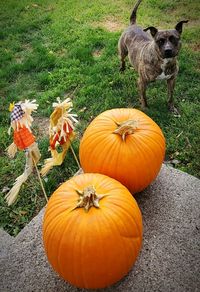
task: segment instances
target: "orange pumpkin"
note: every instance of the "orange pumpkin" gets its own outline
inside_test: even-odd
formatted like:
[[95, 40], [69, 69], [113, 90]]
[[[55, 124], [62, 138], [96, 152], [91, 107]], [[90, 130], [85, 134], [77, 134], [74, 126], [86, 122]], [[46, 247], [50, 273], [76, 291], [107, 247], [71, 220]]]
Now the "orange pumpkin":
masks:
[[43, 224], [43, 238], [45, 250], [49, 261], [56, 272], [64, 279], [77, 287], [86, 288], [102, 288], [112, 284], [119, 280], [126, 275], [135, 261], [141, 247], [142, 239], [142, 217], [138, 206], [135, 200], [127, 189], [119, 182], [104, 175], [98, 174], [82, 174], [72, 178], [64, 183], [54, 192], [49, 201], [46, 209]]
[[114, 109], [103, 112], [93, 120], [86, 130], [81, 141], [79, 152], [80, 162], [84, 172], [89, 172], [105, 174], [119, 181], [127, 187], [133, 193], [142, 191], [145, 188], [155, 179], [161, 167], [165, 153], [165, 139], [161, 130], [157, 124], [154, 121], [141, 111], [134, 109]]

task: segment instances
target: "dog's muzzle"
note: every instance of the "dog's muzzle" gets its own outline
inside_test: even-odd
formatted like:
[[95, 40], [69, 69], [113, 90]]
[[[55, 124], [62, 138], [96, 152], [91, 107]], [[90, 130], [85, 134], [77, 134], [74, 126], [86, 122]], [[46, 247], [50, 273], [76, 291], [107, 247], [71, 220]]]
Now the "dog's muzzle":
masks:
[[173, 50], [169, 49], [166, 49], [164, 52], [164, 58], [170, 58], [174, 57]]

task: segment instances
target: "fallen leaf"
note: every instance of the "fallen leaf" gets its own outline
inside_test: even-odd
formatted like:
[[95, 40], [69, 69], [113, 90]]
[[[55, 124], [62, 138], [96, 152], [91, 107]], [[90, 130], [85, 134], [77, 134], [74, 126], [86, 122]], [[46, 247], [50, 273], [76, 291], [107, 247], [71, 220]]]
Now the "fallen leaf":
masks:
[[78, 111], [80, 112], [85, 112], [87, 109], [87, 107], [83, 107], [83, 108]]
[[34, 3], [33, 2], [32, 7], [38, 8], [36, 7], [39, 7], [39, 5]]
[[174, 165], [176, 165], [180, 163], [180, 161], [176, 159], [172, 159], [174, 160], [171, 160], [171, 163]]
[[11, 189], [9, 187], [5, 187], [2, 189], [2, 193], [5, 193], [9, 191]]
[[25, 215], [29, 212], [25, 211], [21, 210], [23, 211], [19, 211], [19, 215]]

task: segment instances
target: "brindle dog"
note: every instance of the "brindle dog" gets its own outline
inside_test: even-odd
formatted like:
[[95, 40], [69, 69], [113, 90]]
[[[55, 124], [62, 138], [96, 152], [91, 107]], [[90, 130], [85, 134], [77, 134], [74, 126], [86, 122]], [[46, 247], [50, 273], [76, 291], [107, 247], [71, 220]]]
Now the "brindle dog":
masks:
[[[152, 26], [145, 29], [144, 30], [136, 25], [136, 14], [138, 7], [142, 0], [139, 0], [134, 7], [134, 8], [130, 17], [130, 26], [124, 31], [119, 40], [118, 47], [121, 60], [121, 71], [125, 71], [125, 59], [127, 55], [131, 64], [139, 72], [138, 85], [140, 96], [141, 104], [144, 109], [147, 105], [146, 94], [147, 83], [160, 79], [167, 80], [168, 96], [168, 105], [170, 110], [177, 113], [177, 110], [174, 106], [173, 93], [175, 84], [175, 80], [178, 72], [177, 56], [181, 47], [181, 42], [180, 38], [181, 36], [183, 23], [187, 23], [188, 20], [179, 22], [175, 27], [175, 29], [165, 30], [159, 30]], [[150, 30], [151, 37], [146, 31]]]

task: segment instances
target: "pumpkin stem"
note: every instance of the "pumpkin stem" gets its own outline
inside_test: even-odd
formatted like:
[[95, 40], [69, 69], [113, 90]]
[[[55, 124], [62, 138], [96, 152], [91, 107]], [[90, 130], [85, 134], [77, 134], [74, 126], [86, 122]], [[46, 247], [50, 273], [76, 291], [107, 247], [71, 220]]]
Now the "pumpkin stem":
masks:
[[115, 134], [119, 134], [122, 138], [123, 141], [125, 141], [126, 135], [134, 134], [135, 131], [138, 127], [138, 122], [135, 120], [130, 120], [120, 123], [116, 122], [116, 123], [118, 127], [113, 133]]
[[95, 190], [93, 186], [88, 186], [90, 187], [86, 187], [82, 192], [78, 190], [77, 191], [77, 192], [80, 197], [79, 201], [76, 207], [76, 208], [83, 207], [87, 213], [90, 208], [90, 207], [95, 206], [93, 207], [99, 208], [99, 200], [100, 200], [106, 195], [97, 195]]

